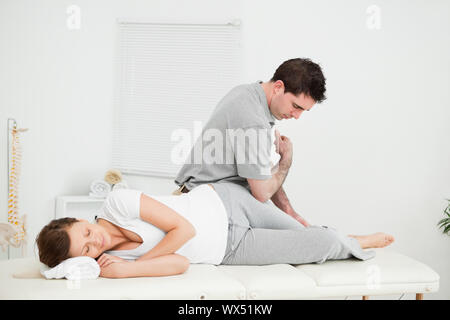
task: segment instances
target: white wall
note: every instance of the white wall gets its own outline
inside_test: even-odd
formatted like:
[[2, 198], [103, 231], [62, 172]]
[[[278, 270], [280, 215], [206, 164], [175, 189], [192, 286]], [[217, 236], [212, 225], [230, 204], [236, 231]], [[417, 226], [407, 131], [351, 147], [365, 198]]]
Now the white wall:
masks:
[[[292, 139], [294, 146], [294, 162], [284, 186], [294, 207], [311, 223], [334, 226], [344, 233], [363, 234], [381, 231], [393, 234], [397, 239], [391, 248], [428, 264], [441, 275], [441, 291], [424, 297], [431, 299], [450, 299], [450, 239], [436, 227], [450, 194], [450, 127], [448, 123], [450, 116], [450, 47], [448, 40], [450, 2], [443, 1], [345, 1], [345, 6], [335, 1], [262, 0], [230, 1], [124, 1], [0, 0], [0, 173], [0, 207], [6, 208], [6, 118], [15, 117], [21, 127], [30, 128], [23, 136], [24, 155], [20, 192], [20, 210], [28, 215], [29, 255], [34, 255], [33, 244], [38, 231], [54, 216], [54, 199], [59, 194], [88, 194], [91, 180], [101, 178], [111, 163], [112, 114], [114, 83], [113, 62], [116, 31], [114, 23], [117, 17], [143, 17], [161, 19], [241, 18], [243, 23], [245, 77], [247, 81], [268, 80], [281, 62], [291, 57], [309, 57], [322, 65], [327, 81], [327, 100], [299, 119], [279, 122], [280, 131]], [[152, 193], [168, 194], [176, 187], [172, 180], [129, 176], [127, 180], [131, 186]], [[66, 8], [75, 4], [81, 8], [81, 30], [68, 30]], [[370, 16], [365, 11], [372, 4], [382, 9], [380, 30], [370, 30], [365, 23]], [[0, 220], [7, 221], [4, 209]], [[12, 250], [12, 256], [20, 256], [20, 252]]]

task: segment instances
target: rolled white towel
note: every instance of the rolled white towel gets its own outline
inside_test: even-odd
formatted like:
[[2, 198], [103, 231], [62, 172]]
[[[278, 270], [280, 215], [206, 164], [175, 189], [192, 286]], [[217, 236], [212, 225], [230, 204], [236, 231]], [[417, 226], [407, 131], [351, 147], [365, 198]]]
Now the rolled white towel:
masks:
[[85, 280], [96, 279], [100, 274], [100, 267], [95, 259], [85, 256], [76, 257], [67, 259], [62, 262], [53, 268], [49, 268], [49, 267], [41, 263], [41, 274], [48, 279], [58, 279], [65, 278], [69, 280]]
[[91, 184], [90, 189], [91, 191], [89, 195], [95, 197], [106, 197], [111, 190], [112, 189], [110, 184], [103, 180], [94, 180]]

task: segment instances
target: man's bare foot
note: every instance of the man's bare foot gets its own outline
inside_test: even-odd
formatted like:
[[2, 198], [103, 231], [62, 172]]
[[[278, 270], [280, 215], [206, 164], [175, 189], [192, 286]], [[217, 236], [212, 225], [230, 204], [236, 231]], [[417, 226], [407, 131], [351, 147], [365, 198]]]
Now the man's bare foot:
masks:
[[379, 232], [374, 234], [365, 236], [347, 235], [350, 237], [356, 238], [359, 242], [361, 246], [361, 248], [365, 249], [366, 248], [382, 248], [387, 246], [394, 242], [394, 237], [388, 234], [387, 234]]

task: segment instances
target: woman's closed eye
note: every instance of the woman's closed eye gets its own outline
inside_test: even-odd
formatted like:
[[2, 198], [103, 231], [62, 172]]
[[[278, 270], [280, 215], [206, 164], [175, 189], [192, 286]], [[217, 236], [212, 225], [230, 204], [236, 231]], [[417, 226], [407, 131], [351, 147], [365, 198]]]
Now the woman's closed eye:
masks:
[[[86, 246], [85, 256], [86, 255], [87, 255], [89, 251], [89, 246]], [[87, 233], [87, 237], [90, 236], [91, 232], [88, 228]]]

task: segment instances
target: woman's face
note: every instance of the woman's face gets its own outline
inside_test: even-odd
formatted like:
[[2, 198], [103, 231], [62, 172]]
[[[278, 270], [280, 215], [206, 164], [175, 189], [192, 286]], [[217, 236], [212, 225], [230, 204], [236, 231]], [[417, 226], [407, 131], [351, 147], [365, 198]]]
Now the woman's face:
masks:
[[102, 253], [108, 249], [111, 238], [107, 231], [101, 226], [97, 224], [93, 224], [81, 219], [80, 221], [75, 223], [67, 230], [70, 240], [70, 244], [69, 253], [70, 257], [87, 256], [94, 258], [99, 257]]

